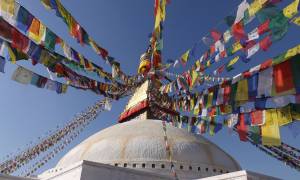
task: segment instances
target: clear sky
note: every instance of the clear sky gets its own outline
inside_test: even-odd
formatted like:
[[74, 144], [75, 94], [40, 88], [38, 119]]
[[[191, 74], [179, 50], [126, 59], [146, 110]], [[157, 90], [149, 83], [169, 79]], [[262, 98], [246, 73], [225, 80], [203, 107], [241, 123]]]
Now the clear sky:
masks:
[[[92, 93], [69, 88], [67, 94], [58, 95], [54, 92], [20, 84], [10, 80], [16, 66], [6, 63], [6, 74], [0, 74], [0, 90], [1, 94], [0, 109], [0, 158], [11, 152], [15, 152], [19, 148], [23, 148], [31, 141], [37, 141], [38, 136], [43, 136], [47, 131], [67, 122], [76, 114], [102, 97], [96, 95]], [[111, 55], [121, 62], [123, 70], [129, 74], [135, 74], [139, 61], [139, 57], [146, 49], [148, 42], [148, 34], [152, 31], [154, 22], [153, 17], [153, 0], [97, 0], [73, 1], [61, 0], [66, 7], [95, 40], [109, 51]], [[213, 28], [224, 30], [224, 24], [216, 27], [224, 17], [235, 11], [241, 0], [172, 0], [167, 9], [167, 17], [164, 32], [164, 46], [163, 55], [165, 59], [178, 57], [195, 43], [200, 42], [196, 54], [200, 54], [206, 47], [199, 41]], [[300, 179], [300, 173], [258, 150], [248, 143], [240, 142], [237, 134], [231, 134], [225, 129], [213, 137], [205, 136], [217, 144], [232, 156], [241, 164], [242, 168], [285, 179], [296, 180]], [[111, 69], [88, 47], [82, 47], [69, 37], [65, 24], [51, 12], [47, 11], [38, 0], [18, 0], [22, 4], [50, 28], [75, 48], [108, 71]], [[225, 76], [231, 76], [247, 69], [300, 43], [300, 28], [292, 24], [288, 33], [283, 40], [275, 44], [266, 52], [260, 52], [252, 58], [249, 64], [239, 63], [233, 72], [221, 74]], [[68, 150], [92, 134], [102, 129], [117, 123], [117, 118], [122, 111], [128, 99], [124, 99], [113, 103], [113, 111], [101, 113], [97, 120], [87, 127], [80, 137], [39, 172], [43, 171], [55, 165], [61, 156]], [[294, 139], [287, 128], [281, 128], [282, 141], [300, 148], [299, 137]], [[27, 62], [22, 62], [25, 66], [30, 68], [34, 71], [47, 75], [45, 69], [40, 66], [33, 67]], [[293, 0], [286, 0], [280, 5], [285, 5]], [[182, 72], [183, 68], [173, 70], [173, 72]], [[219, 66], [229, 60], [218, 63]]]

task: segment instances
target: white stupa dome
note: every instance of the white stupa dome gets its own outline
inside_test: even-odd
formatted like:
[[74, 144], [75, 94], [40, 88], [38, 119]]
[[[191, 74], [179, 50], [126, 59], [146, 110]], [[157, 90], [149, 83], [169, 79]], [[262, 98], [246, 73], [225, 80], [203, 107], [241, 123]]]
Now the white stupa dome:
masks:
[[[58, 162], [56, 168], [60, 168], [67, 167], [79, 161], [86, 160], [100, 163], [109, 164], [115, 166], [130, 168], [171, 176], [170, 170], [171, 165], [166, 152], [163, 127], [161, 121], [155, 120], [133, 120], [126, 123], [118, 124], [103, 130], [93, 135], [71, 150]], [[183, 129], [180, 129], [167, 124], [167, 135], [169, 143], [171, 147], [172, 156], [172, 160], [175, 166], [176, 172], [180, 178], [187, 179], [206, 177], [233, 171], [237, 171], [241, 169], [239, 165], [233, 158], [218, 147], [201, 136], [192, 134]]]

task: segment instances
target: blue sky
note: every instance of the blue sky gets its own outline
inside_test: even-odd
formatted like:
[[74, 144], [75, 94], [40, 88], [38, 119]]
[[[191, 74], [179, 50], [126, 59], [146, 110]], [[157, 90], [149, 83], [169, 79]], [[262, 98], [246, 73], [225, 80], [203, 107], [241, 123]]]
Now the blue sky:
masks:
[[[5, 74], [0, 74], [0, 91], [2, 95], [0, 103], [0, 113], [2, 117], [0, 121], [0, 158], [11, 152], [15, 152], [19, 148], [23, 148], [31, 141], [37, 141], [37, 137], [44, 135], [47, 131], [67, 122], [76, 114], [102, 97], [96, 95], [92, 93], [69, 88], [68, 93], [63, 95], [58, 95], [54, 92], [29, 86], [22, 85], [10, 80], [12, 74], [16, 66], [7, 63]], [[124, 71], [129, 74], [135, 74], [138, 66], [140, 56], [145, 50], [148, 44], [148, 34], [152, 31], [154, 22], [153, 17], [153, 0], [106, 0], [72, 1], [61, 0], [65, 6], [95, 40], [109, 51], [111, 55], [119, 61]], [[207, 35], [210, 29], [216, 28], [223, 32], [225, 26], [221, 23], [223, 18], [236, 10], [240, 0], [228, 0], [224, 1], [216, 0], [173, 0], [167, 9], [167, 17], [164, 32], [164, 46], [163, 55], [164, 59], [174, 59], [178, 57], [195, 43], [200, 41], [203, 36]], [[245, 169], [278, 177], [284, 179], [295, 180], [300, 178], [300, 173], [286, 166], [247, 143], [240, 142], [236, 134], [231, 134], [225, 129], [213, 137], [205, 136], [217, 144], [236, 159], [241, 165]], [[110, 71], [109, 66], [88, 47], [82, 47], [69, 37], [67, 28], [60, 19], [55, 16], [53, 12], [46, 11], [39, 1], [33, 0], [18, 0], [23, 5], [50, 28], [76, 49], [95, 62]], [[260, 52], [252, 58], [251, 62], [247, 64], [241, 63], [237, 64], [233, 72], [221, 74], [225, 76], [231, 76], [247, 69], [300, 43], [299, 37], [300, 28], [292, 24], [288, 33], [283, 40], [275, 44], [266, 52]], [[68, 150], [92, 134], [102, 129], [117, 123], [117, 118], [122, 111], [128, 99], [127, 98], [113, 103], [113, 111], [101, 113], [97, 120], [90, 124], [76, 141], [41, 170], [42, 171], [54, 166], [60, 157]], [[294, 139], [287, 128], [282, 128], [281, 133], [283, 141], [300, 149], [299, 137]], [[36, 72], [47, 75], [45, 69], [40, 66], [32, 66], [27, 62], [21, 63]], [[203, 44], [199, 43], [196, 54], [200, 54], [206, 48]], [[176, 69], [172, 72], [181, 72], [188, 67]], [[281, 6], [293, 1], [289, 0], [281, 4]], [[219, 65], [229, 61], [224, 59]]]

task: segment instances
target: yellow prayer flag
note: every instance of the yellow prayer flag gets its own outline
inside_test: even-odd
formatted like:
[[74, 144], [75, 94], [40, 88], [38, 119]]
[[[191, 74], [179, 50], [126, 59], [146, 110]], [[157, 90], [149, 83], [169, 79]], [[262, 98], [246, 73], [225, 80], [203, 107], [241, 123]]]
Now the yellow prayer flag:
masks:
[[17, 63], [16, 62], [16, 56], [10, 46], [7, 46], [9, 55], [12, 63], [13, 64]]
[[85, 66], [85, 64], [84, 57], [80, 54], [78, 54], [78, 56], [80, 60], [80, 65]]
[[191, 86], [192, 88], [195, 84], [198, 78], [198, 74], [199, 75], [197, 71], [196, 70], [192, 70], [191, 77], [192, 75], [192, 81]]
[[262, 140], [262, 144], [265, 145], [273, 146], [277, 146], [281, 145], [280, 134], [278, 120], [277, 112], [276, 109], [272, 109], [270, 110], [266, 110], [265, 113], [265, 123], [262, 127], [261, 125]]
[[195, 103], [193, 98], [191, 98], [190, 101], [190, 110], [192, 111], [194, 109]]
[[289, 49], [286, 53], [284, 58], [287, 59], [296, 55], [297, 53], [298, 55], [298, 47], [294, 47], [294, 48]]
[[232, 46], [233, 50], [232, 48], [232, 53], [234, 53], [238, 51], [243, 48], [240, 42], [238, 41], [239, 42], [235, 42]]
[[277, 113], [278, 121], [279, 126], [283, 126], [292, 122], [292, 119], [291, 110], [290, 106], [288, 106], [283, 108], [277, 109]]
[[250, 4], [250, 6], [248, 10], [249, 12], [249, 16], [251, 17], [255, 15], [263, 6], [263, 4], [267, 2], [267, 0], [255, 0], [254, 2]]
[[189, 55], [190, 51], [190, 50], [186, 51], [181, 57], [182, 64], [183, 62], [185, 64], [188, 60]]
[[228, 65], [226, 66], [229, 67], [235, 64], [235, 62], [236, 64], [239, 59], [239, 56], [236, 57], [230, 61]]
[[296, 13], [297, 15], [298, 10], [299, 0], [294, 0], [294, 2], [293, 2], [283, 9], [283, 13], [285, 17], [290, 18], [292, 18]]
[[162, 21], [165, 21], [166, 13], [166, 4], [167, 4], [166, 0], [162, 0], [161, 5], [161, 17]]
[[248, 99], [248, 83], [247, 79], [243, 79], [239, 81], [237, 87], [236, 98], [235, 96], [236, 101], [247, 101]]
[[205, 107], [212, 107], [213, 97], [213, 92], [209, 92], [208, 95], [207, 106]]
[[195, 108], [194, 109], [193, 113], [196, 117], [197, 116], [199, 115], [200, 109], [199, 107]]
[[210, 67], [211, 64], [211, 60], [208, 60], [206, 63], [206, 67]]
[[196, 71], [200, 71], [201, 65], [200, 59], [199, 61], [198, 59], [195, 63]]
[[1, 11], [4, 12], [8, 13], [10, 16], [14, 16], [15, 10], [15, 0], [3, 0], [0, 2], [1, 6]]
[[162, 16], [161, 11], [161, 6], [158, 6], [157, 8], [157, 12], [155, 20], [155, 29], [158, 29], [160, 27], [160, 23], [162, 19], [161, 20]]
[[300, 16], [295, 18], [292, 20], [293, 23], [299, 26], [300, 26]]
[[300, 45], [296, 46], [297, 50], [297, 53], [300, 54]]
[[62, 86], [62, 93], [66, 93], [66, 92], [68, 88], [68, 86], [64, 84]]

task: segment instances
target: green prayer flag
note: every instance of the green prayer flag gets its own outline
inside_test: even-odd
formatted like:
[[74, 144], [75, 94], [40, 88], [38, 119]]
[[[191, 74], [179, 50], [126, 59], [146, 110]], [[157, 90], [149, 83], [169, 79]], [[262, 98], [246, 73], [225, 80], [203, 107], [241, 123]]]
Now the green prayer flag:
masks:
[[260, 23], [264, 23], [266, 20], [271, 19], [277, 16], [280, 12], [280, 11], [277, 7], [273, 5], [269, 5], [269, 6], [264, 8], [259, 11], [256, 15]]
[[45, 48], [51, 51], [54, 51], [55, 49], [56, 40], [57, 36], [51, 31], [47, 28], [46, 31], [45, 39], [44, 44]]
[[272, 33], [272, 42], [274, 42], [282, 39], [283, 37], [287, 32], [289, 24], [288, 23], [288, 18], [285, 17], [282, 12], [280, 13], [278, 13], [275, 17], [271, 19], [269, 27]]
[[258, 126], [249, 126], [250, 137], [254, 142], [255, 144], [259, 144], [260, 142], [260, 127]]
[[235, 102], [235, 98], [236, 96], [238, 83], [235, 83], [231, 85], [231, 90], [229, 104], [233, 106], [234, 106]]

